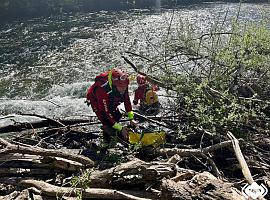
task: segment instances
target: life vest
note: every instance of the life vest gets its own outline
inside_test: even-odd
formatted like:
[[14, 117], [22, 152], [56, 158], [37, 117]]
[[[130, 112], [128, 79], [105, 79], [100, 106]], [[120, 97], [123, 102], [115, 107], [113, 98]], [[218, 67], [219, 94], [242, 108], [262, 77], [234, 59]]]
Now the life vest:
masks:
[[145, 101], [146, 105], [150, 106], [159, 102], [158, 97], [156, 93], [156, 92], [151, 89], [147, 89], [149, 90], [146, 90], [145, 95]]

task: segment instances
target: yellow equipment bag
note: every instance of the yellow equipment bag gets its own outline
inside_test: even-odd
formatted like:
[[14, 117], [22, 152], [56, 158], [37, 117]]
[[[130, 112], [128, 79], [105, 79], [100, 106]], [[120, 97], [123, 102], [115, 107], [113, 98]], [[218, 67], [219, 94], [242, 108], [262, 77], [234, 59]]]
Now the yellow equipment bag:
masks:
[[151, 146], [156, 147], [160, 145], [165, 143], [165, 139], [166, 133], [163, 131], [153, 131], [149, 132], [135, 133], [133, 131], [129, 131], [129, 142], [132, 144], [141, 143], [143, 147], [144, 146]]

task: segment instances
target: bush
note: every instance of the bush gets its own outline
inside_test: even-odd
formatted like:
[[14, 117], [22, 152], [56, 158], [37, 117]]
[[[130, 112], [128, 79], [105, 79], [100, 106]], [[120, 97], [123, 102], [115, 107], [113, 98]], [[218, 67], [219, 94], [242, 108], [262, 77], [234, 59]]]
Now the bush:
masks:
[[171, 34], [163, 42], [163, 48], [164, 56], [155, 62], [158, 72], [161, 81], [167, 86], [167, 90], [175, 92], [178, 101], [171, 102], [171, 110], [179, 113], [184, 112], [189, 124], [189, 128], [185, 132], [190, 132], [195, 128], [201, 128], [216, 133], [224, 133], [230, 131], [239, 136], [246, 137], [255, 132], [263, 132], [267, 126], [267, 122], [257, 123], [262, 119], [266, 119], [268, 105], [270, 86], [270, 32], [269, 28], [265, 22], [249, 23], [238, 22], [235, 19], [230, 28], [225, 31], [224, 24], [215, 24], [209, 32], [203, 32], [199, 33], [194, 26], [183, 22], [179, 30], [176, 35]]

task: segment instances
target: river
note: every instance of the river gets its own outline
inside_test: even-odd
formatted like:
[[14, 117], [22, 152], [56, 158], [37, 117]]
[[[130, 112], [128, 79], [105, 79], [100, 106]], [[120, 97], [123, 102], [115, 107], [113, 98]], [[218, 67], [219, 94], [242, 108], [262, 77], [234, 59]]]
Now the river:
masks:
[[[95, 76], [112, 66], [124, 67], [130, 73], [134, 73], [121, 57], [125, 51], [130, 51], [144, 55], [153, 57], [158, 54], [161, 41], [166, 37], [172, 17], [171, 32], [179, 28], [179, 22], [185, 20], [197, 26], [198, 30], [207, 31], [218, 20], [222, 21], [228, 11], [227, 23], [229, 28], [231, 18], [236, 17], [239, 8], [237, 3], [205, 3], [195, 5], [179, 6], [175, 8], [163, 8], [157, 7], [153, 9], [140, 9], [121, 11], [102, 11], [90, 13], [62, 14], [62, 15], [9, 22], [0, 25], [0, 126], [9, 123], [13, 123], [10, 118], [2, 118], [7, 115], [15, 115], [19, 113], [33, 113], [50, 117], [70, 117], [91, 115], [93, 111], [84, 104], [86, 90], [91, 84]], [[257, 21], [265, 17], [269, 20], [270, 6], [268, 2], [261, 4], [242, 4], [239, 19], [243, 21]], [[131, 94], [136, 85], [132, 82], [130, 88]], [[147, 64], [140, 60], [132, 60], [138, 64]]]

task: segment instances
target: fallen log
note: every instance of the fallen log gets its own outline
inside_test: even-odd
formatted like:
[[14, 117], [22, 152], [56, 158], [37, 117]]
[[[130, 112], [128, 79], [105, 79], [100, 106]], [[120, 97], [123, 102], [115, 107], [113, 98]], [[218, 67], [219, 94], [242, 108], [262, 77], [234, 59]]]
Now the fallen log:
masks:
[[[18, 132], [29, 129], [34, 129], [46, 127], [58, 127], [60, 124], [55, 121], [46, 119], [42, 120], [40, 120], [31, 122], [17, 123], [10, 125], [0, 127], [0, 133], [17, 132]], [[89, 123], [90, 121], [90, 119], [69, 119], [65, 120], [59, 120], [60, 123], [66, 126], [82, 123]], [[91, 122], [90, 125], [92, 124]], [[99, 123], [98, 121], [97, 123]]]
[[20, 115], [27, 116], [33, 116], [45, 119], [46, 120], [50, 123], [53, 123], [54, 125], [54, 123], [58, 125], [59, 126], [63, 127], [67, 126], [65, 125], [61, 122], [57, 120], [50, 118], [49, 118], [45, 116], [34, 114], [28, 114], [20, 113]]
[[55, 174], [56, 173], [61, 171], [54, 169], [39, 169], [41, 168], [33, 169], [15, 168], [0, 168], [0, 177], [33, 177], [46, 178], [53, 177]]
[[67, 199], [72, 199], [77, 196], [78, 193], [81, 194], [83, 199], [89, 198], [100, 199], [129, 199], [142, 200], [151, 199], [182, 200], [205, 199], [213, 200], [218, 199], [230, 200], [235, 199], [240, 200], [244, 200], [244, 198], [240, 191], [233, 187], [232, 183], [225, 182], [219, 179], [218, 179], [208, 172], [201, 173], [196, 173], [192, 178], [190, 173], [187, 180], [181, 178], [175, 179], [162, 179], [160, 187], [160, 194], [159, 190], [153, 189], [155, 191], [161, 196], [157, 196], [151, 192], [140, 191], [120, 190], [107, 189], [95, 188], [88, 188], [86, 189], [70, 187], [59, 187], [42, 181], [21, 179], [0, 179], [0, 182], [4, 182], [11, 185], [18, 185], [29, 188], [29, 191], [51, 197]]
[[233, 187], [231, 183], [223, 182], [222, 180], [218, 179], [208, 172], [204, 172], [194, 176], [191, 180], [183, 181], [174, 182], [176, 181], [166, 179], [162, 181], [161, 190], [161, 199], [172, 200], [187, 200], [200, 199], [217, 200], [215, 199], [231, 200], [235, 199], [240, 200], [245, 200], [244, 196], [242, 195], [240, 191]]
[[[18, 198], [19, 199], [22, 192], [19, 191], [15, 191], [7, 195], [3, 196], [1, 196], [1, 200], [10, 200], [13, 199], [11, 200]], [[22, 199], [26, 199], [28, 198], [24, 198]], [[23, 194], [24, 196], [24, 193]]]
[[195, 156], [202, 156], [202, 153], [205, 154], [216, 151], [216, 150], [227, 147], [232, 147], [232, 142], [230, 141], [225, 141], [211, 146], [200, 149], [187, 149], [169, 148], [162, 148], [154, 149], [153, 152], [159, 155], [164, 156], [169, 156], [169, 157], [174, 155], [177, 154], [185, 157], [194, 155]]
[[143, 198], [132, 195], [134, 192], [126, 190], [121, 191], [117, 190], [110, 189], [90, 188], [85, 189], [72, 187], [61, 187], [50, 184], [43, 181], [40, 181], [28, 179], [29, 180], [20, 180], [19, 182], [12, 180], [6, 180], [7, 185], [8, 184], [15, 185], [20, 185], [24, 187], [33, 187], [40, 191], [41, 193], [46, 195], [50, 197], [61, 198], [66, 196], [67, 197], [75, 197], [79, 194], [81, 194], [82, 198], [99, 199], [119, 199], [140, 200], [145, 200], [156, 199], [151, 197], [153, 197], [153, 195], [149, 192], [142, 192], [142, 191], [135, 193], [138, 194], [143, 195]]
[[[1, 159], [1, 157], [0, 156], [0, 161], [4, 160], [3, 161], [0, 166], [0, 170], [4, 168], [8, 169], [11, 168], [15, 168], [34, 169], [38, 169], [36, 168], [43, 169], [55, 169], [65, 171], [76, 172], [82, 169], [84, 169], [84, 166], [80, 163], [69, 160], [63, 158], [55, 157], [50, 157], [42, 158], [44, 157], [32, 159], [25, 159], [19, 158], [17, 155], [17, 159], [13, 159], [9, 158], [8, 160]], [[0, 176], [2, 175], [1, 173]]]
[[158, 155], [170, 157], [176, 155], [174, 154], [179, 154], [177, 155], [185, 157], [194, 156], [198, 156], [203, 158], [207, 160], [207, 161], [212, 167], [212, 172], [213, 172], [215, 176], [220, 177], [221, 175], [214, 161], [207, 156], [207, 153], [213, 152], [219, 149], [226, 147], [230, 147], [232, 146], [232, 142], [230, 141], [225, 141], [211, 146], [200, 149], [187, 149], [169, 148], [159, 148], [152, 150], [152, 154], [153, 153]]
[[[17, 132], [18, 132], [30, 129], [47, 128], [46, 130], [42, 131], [43, 132], [53, 131], [57, 131], [62, 129], [71, 128], [82, 126], [89, 126], [93, 125], [102, 124], [101, 123], [96, 116], [89, 116], [89, 118], [85, 119], [65, 119], [59, 120], [47, 119], [44, 116], [44, 120], [39, 120], [31, 122], [19, 122], [11, 125], [1, 126], [0, 129], [0, 133]], [[35, 116], [37, 115], [31, 114], [25, 114], [24, 115], [31, 116]], [[128, 120], [120, 120], [120, 122], [130, 121]]]
[[37, 155], [22, 154], [18, 153], [13, 153], [11, 154], [6, 154], [0, 155], [0, 162], [4, 163], [5, 162], [8, 160], [12, 160], [25, 161], [40, 160], [44, 157]]
[[160, 163], [155, 162], [151, 163], [145, 162], [136, 158], [131, 161], [109, 169], [101, 171], [93, 171], [89, 179], [90, 183], [89, 187], [106, 188], [111, 188], [109, 187], [118, 188], [138, 185], [142, 186], [148, 183], [152, 183], [162, 179], [166, 177], [174, 177], [176, 174], [175, 164], [171, 163], [164, 163], [158, 162]]
[[28, 198], [30, 195], [30, 193], [28, 189], [24, 189], [24, 190], [20, 192], [16, 191], [15, 191], [9, 195], [8, 195], [5, 197], [3, 197], [3, 200], [9, 200], [13, 199], [18, 200], [28, 199]]
[[29, 144], [28, 146], [16, 145], [12, 144], [1, 138], [0, 139], [0, 145], [4, 146], [0, 150], [0, 156], [3, 155], [14, 153], [29, 154], [34, 155], [38, 155], [46, 157], [51, 156], [57, 157], [61, 157], [70, 160], [75, 161], [81, 163], [87, 167], [91, 167], [95, 165], [95, 163], [90, 159], [86, 157], [81, 155], [77, 155], [64, 152], [60, 150], [44, 149], [45, 148], [35, 147], [31, 147]]

